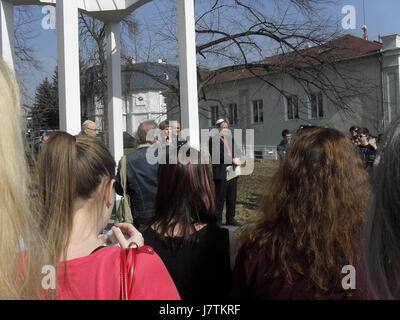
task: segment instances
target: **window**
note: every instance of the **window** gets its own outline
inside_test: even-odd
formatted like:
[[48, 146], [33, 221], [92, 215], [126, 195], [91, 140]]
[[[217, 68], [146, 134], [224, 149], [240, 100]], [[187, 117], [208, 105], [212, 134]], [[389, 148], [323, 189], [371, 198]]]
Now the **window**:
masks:
[[216, 122], [219, 118], [218, 106], [211, 106], [211, 123], [210, 127], [215, 125]]
[[287, 119], [290, 120], [295, 119], [299, 119], [298, 99], [298, 97], [294, 95], [292, 96], [287, 97]]
[[310, 98], [311, 106], [311, 118], [322, 118], [323, 116], [323, 104], [322, 93], [318, 92], [320, 93], [315, 93], [311, 94]]
[[238, 123], [237, 105], [238, 104], [229, 104], [228, 108], [229, 112], [229, 123], [233, 125], [237, 125]]
[[253, 105], [253, 123], [262, 123], [263, 121], [263, 101], [261, 100], [255, 100], [257, 101], [252, 101]]

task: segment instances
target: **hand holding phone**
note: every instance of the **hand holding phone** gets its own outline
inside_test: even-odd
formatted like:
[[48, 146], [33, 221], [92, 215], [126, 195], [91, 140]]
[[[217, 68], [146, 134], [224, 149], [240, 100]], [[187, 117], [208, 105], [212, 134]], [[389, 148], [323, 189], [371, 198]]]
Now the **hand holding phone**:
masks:
[[126, 223], [119, 223], [110, 230], [105, 234], [99, 236], [106, 244], [113, 245], [118, 245], [123, 248], [131, 247], [132, 244], [136, 244], [139, 247], [144, 245], [144, 239], [142, 235], [132, 224]]
[[114, 226], [113, 226], [111, 230], [110, 230], [106, 233], [103, 236], [106, 243], [106, 244], [111, 245], [119, 245], [119, 242], [115, 234], [115, 233], [119, 233], [123, 236], [122, 232], [118, 227]]

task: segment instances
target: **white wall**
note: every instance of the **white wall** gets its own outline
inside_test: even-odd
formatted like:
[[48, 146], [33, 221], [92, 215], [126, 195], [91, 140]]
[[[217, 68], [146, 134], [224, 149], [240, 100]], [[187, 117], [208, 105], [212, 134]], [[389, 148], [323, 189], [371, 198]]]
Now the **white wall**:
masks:
[[[217, 85], [207, 88], [207, 97], [221, 100], [224, 104], [237, 103], [239, 107], [239, 127], [243, 129], [254, 129], [255, 145], [277, 145], [281, 139], [281, 132], [284, 128], [294, 132], [303, 124], [307, 124], [334, 127], [347, 133], [350, 125], [367, 126], [372, 134], [378, 134], [380, 129], [381, 108], [380, 69], [377, 55], [369, 58], [356, 59], [338, 64], [337, 68], [352, 81], [352, 88], [361, 87], [362, 93], [357, 95], [346, 97], [346, 100], [353, 110], [346, 112], [340, 112], [324, 95], [323, 99], [324, 117], [319, 119], [309, 119], [309, 105], [307, 95], [302, 87], [291, 78], [280, 74], [268, 75], [267, 80], [282, 89], [298, 96], [299, 100], [299, 119], [289, 120], [285, 117], [285, 105], [283, 95], [263, 81], [256, 79], [246, 79]], [[252, 100], [263, 100], [264, 118], [263, 123], [252, 123]], [[205, 117], [200, 117], [200, 128], [209, 128], [210, 120]], [[342, 82], [333, 72], [325, 72], [334, 83], [338, 84]], [[208, 109], [218, 103], [214, 102], [202, 102], [200, 106]]]

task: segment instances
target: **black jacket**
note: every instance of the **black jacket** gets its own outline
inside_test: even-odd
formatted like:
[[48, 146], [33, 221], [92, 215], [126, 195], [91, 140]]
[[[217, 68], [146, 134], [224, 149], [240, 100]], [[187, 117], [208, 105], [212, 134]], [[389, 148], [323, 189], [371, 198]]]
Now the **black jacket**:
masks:
[[[212, 159], [212, 163], [213, 179], [216, 180], [221, 180], [226, 179], [226, 167], [232, 165], [232, 157], [228, 155], [228, 151], [224, 143], [221, 139], [221, 135], [216, 135], [210, 138], [209, 143], [209, 151]], [[233, 139], [226, 135], [226, 138], [230, 147], [233, 157], [240, 157], [241, 153], [240, 152], [240, 148], [234, 143]], [[219, 146], [219, 156], [217, 159], [217, 152], [214, 152], [216, 157], [213, 157], [213, 146]]]
[[358, 148], [361, 158], [363, 162], [364, 168], [367, 169], [370, 167], [372, 167], [376, 157], [376, 151], [372, 145], [369, 144], [365, 146], [359, 144]]

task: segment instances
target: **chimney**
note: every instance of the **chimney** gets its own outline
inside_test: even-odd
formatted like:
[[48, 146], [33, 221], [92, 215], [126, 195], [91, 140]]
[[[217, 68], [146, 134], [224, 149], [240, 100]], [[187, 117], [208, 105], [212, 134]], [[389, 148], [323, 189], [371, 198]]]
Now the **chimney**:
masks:
[[384, 51], [393, 49], [397, 49], [400, 48], [400, 35], [394, 34], [392, 35], [390, 35], [381, 37], [383, 45], [383, 49]]
[[363, 25], [361, 29], [364, 31], [364, 35], [363, 36], [364, 40], [368, 40], [367, 30], [367, 26], [365, 25]]

